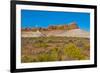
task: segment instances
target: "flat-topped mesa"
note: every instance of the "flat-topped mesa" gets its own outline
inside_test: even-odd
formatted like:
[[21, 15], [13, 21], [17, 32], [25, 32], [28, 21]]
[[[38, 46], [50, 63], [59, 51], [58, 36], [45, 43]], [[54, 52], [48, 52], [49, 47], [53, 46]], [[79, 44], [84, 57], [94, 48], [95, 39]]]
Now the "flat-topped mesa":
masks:
[[40, 28], [27, 28], [21, 30], [23, 31], [38, 31], [36, 30], [43, 31], [47, 31], [60, 30], [66, 30], [79, 29], [78, 24], [77, 26], [76, 22], [73, 22], [69, 24], [63, 24], [53, 25], [49, 26], [46, 28], [38, 27]]
[[54, 26], [50, 26], [46, 29], [51, 30], [68, 30], [75, 29], [79, 29], [79, 28], [75, 22], [69, 24], [65, 24], [61, 25], [63, 24]]
[[66, 25], [62, 25], [50, 26], [46, 29], [50, 30], [66, 30], [68, 27], [68, 25], [64, 24]]

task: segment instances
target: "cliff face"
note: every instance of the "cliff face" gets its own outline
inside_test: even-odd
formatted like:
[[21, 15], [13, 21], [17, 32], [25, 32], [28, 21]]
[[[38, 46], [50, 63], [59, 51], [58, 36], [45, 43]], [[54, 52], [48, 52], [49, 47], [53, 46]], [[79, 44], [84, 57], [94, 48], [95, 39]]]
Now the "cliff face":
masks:
[[78, 25], [74, 22], [72, 24], [71, 22], [68, 26], [68, 28], [69, 30], [74, 29], [79, 29]]
[[78, 25], [74, 22], [73, 22], [69, 24], [61, 24], [54, 26], [49, 26], [46, 28], [27, 28], [21, 30], [23, 31], [34, 31], [38, 30], [42, 31], [46, 31], [59, 30], [66, 30], [79, 29]]
[[65, 30], [78, 29], [79, 28], [75, 22], [68, 24], [61, 25], [63, 24], [56, 26], [50, 26], [46, 29], [51, 30]]
[[28, 28], [22, 29], [22, 37], [45, 37], [48, 36], [46, 37], [53, 36], [66, 37], [78, 37], [89, 38], [90, 37], [90, 33], [79, 28], [77, 24], [74, 22], [73, 23], [67, 24], [61, 24], [54, 26], [50, 26], [46, 28]]

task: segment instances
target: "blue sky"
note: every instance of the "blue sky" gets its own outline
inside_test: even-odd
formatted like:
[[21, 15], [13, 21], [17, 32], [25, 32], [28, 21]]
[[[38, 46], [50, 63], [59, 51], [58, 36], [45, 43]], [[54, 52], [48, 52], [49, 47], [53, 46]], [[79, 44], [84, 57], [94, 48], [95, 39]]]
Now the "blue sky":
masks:
[[28, 28], [26, 27], [30, 28], [37, 27], [41, 27], [45, 28], [49, 26], [50, 25], [57, 25], [61, 24], [59, 25], [63, 24], [62, 25], [71, 23], [72, 22], [76, 22], [78, 26], [82, 29], [86, 31], [90, 31], [90, 13], [84, 13], [80, 12], [82, 13], [78, 12], [62, 12], [50, 11], [46, 11], [32, 10], [21, 10], [21, 27], [24, 28]]

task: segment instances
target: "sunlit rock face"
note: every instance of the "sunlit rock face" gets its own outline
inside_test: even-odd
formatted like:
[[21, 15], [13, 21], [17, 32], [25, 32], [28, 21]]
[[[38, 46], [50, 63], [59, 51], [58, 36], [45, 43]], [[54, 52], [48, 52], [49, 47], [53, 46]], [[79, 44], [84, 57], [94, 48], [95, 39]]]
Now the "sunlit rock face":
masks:
[[80, 37], [89, 38], [90, 37], [90, 33], [84, 30], [80, 29], [76, 23], [74, 22], [73, 22], [69, 24], [60, 24], [52, 26], [48, 26], [47, 28], [40, 28], [42, 27], [36, 28], [26, 28], [22, 29], [22, 35], [20, 36], [25, 37], [46, 37], [53, 36], [57, 36], [64, 37], [62, 36], [67, 37]]

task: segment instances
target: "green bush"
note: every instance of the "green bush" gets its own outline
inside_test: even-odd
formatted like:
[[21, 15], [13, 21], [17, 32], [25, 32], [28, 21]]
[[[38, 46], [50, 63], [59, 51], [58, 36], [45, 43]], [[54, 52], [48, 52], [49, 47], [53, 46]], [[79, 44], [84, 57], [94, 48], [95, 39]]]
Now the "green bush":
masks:
[[56, 61], [58, 58], [58, 48], [54, 48], [54, 50], [53, 48], [49, 54], [49, 58], [50, 56], [49, 60], [52, 61]]
[[39, 55], [38, 54], [37, 58], [39, 62], [49, 61], [48, 60], [49, 57], [48, 54], [44, 53]]
[[81, 53], [80, 47], [79, 49], [75, 44], [71, 43], [70, 43], [66, 45], [64, 49], [65, 53], [69, 58], [74, 59], [78, 59], [79, 60], [87, 58]]

